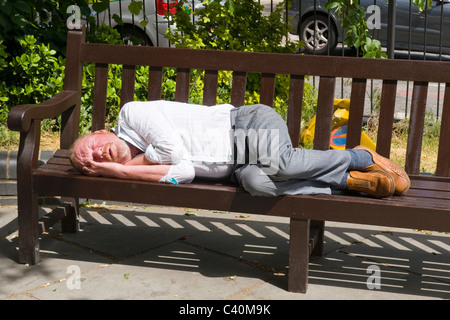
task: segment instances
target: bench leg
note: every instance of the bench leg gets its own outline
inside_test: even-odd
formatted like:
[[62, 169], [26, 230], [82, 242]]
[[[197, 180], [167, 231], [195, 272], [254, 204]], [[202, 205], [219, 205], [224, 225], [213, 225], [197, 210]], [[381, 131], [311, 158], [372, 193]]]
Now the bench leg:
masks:
[[39, 243], [39, 234], [40, 234], [38, 218], [38, 197], [29, 190], [18, 190], [18, 230], [19, 236], [18, 240], [19, 254], [19, 263], [22, 263], [31, 265], [40, 262]]
[[64, 205], [65, 213], [65, 217], [61, 221], [61, 226], [62, 232], [69, 233], [76, 233], [79, 229], [79, 198], [62, 198], [60, 202]]
[[310, 227], [310, 220], [306, 220], [291, 218], [290, 221], [290, 238], [289, 261], [289, 268], [288, 291], [293, 292], [306, 293], [308, 282], [308, 269], [310, 249], [309, 239]]

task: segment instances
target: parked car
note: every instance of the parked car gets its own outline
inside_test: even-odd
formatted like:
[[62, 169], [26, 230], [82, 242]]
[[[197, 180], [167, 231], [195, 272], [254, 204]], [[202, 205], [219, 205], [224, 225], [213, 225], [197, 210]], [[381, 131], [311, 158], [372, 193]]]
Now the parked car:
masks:
[[[450, 0], [432, 0], [432, 6], [421, 13], [415, 5], [411, 5], [411, 24], [410, 20], [410, 0], [396, 0], [395, 49], [437, 53], [450, 54], [450, 33], [443, 30], [450, 24]], [[292, 5], [288, 12], [293, 34], [298, 34], [300, 39], [304, 41], [306, 53], [325, 54], [333, 51], [338, 43], [343, 41], [343, 32], [338, 18], [333, 9], [329, 13], [324, 7], [329, 0], [292, 0]], [[379, 29], [370, 30], [373, 37], [381, 42], [382, 46], [387, 46], [388, 4], [387, 0], [360, 0], [360, 5], [366, 9], [371, 5], [377, 5], [380, 9], [381, 24]], [[442, 11], [442, 28], [443, 32], [441, 32], [441, 9]], [[442, 47], [440, 45], [442, 35]], [[365, 15], [369, 17], [372, 13]]]
[[[132, 0], [110, 0], [108, 9], [99, 13], [92, 10], [91, 15], [95, 17], [98, 25], [105, 24], [117, 29], [125, 41], [139, 38], [142, 44], [167, 47], [170, 42], [164, 37], [169, 26], [166, 16], [167, 12], [175, 13], [176, 7], [178, 0], [144, 0], [142, 9], [138, 15], [133, 15], [128, 8]], [[113, 17], [115, 14], [122, 19], [122, 25], [117, 22]]]

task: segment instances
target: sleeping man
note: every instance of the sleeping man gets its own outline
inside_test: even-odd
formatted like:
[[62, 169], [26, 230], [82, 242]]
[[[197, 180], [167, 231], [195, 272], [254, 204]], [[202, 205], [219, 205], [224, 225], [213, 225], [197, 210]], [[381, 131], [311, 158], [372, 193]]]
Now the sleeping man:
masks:
[[410, 181], [406, 173], [399, 165], [367, 148], [360, 146], [353, 149], [320, 151], [293, 147], [284, 120], [270, 107], [263, 105], [249, 105], [236, 108], [227, 104], [211, 107], [159, 100], [146, 102], [131, 102], [124, 105], [120, 112], [117, 126], [110, 132], [102, 130], [80, 137], [72, 147], [71, 159], [74, 167], [87, 175], [143, 180], [175, 184], [192, 182], [194, 178], [215, 179], [231, 179], [254, 196], [271, 196], [301, 194], [330, 194], [333, 189], [358, 191], [379, 198], [404, 195], [409, 188]]

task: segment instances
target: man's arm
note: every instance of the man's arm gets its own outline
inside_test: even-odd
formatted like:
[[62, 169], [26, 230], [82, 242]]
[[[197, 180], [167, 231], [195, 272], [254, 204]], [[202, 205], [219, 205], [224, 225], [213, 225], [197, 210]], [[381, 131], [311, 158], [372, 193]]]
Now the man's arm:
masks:
[[171, 166], [169, 165], [141, 165], [135, 164], [125, 165], [117, 163], [111, 162], [99, 162], [91, 161], [88, 166], [83, 167], [82, 169], [84, 173], [90, 176], [101, 176], [118, 178], [125, 179], [135, 179], [149, 181], [159, 182], [163, 177], [167, 175]]

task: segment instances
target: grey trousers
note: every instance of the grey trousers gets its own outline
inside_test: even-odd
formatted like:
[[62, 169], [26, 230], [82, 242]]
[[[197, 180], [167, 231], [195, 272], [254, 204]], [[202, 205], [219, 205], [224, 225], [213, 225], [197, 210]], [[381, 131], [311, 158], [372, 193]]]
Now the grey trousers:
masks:
[[[270, 107], [258, 104], [232, 109], [231, 114], [231, 120], [235, 135], [235, 166], [233, 172], [233, 178], [249, 193], [256, 196], [270, 196], [304, 194], [331, 194], [331, 189], [340, 183], [349, 167], [352, 155], [343, 150], [328, 150], [324, 151], [298, 148], [294, 148], [291, 143], [286, 124], [279, 114]], [[246, 133], [245, 148], [245, 157], [243, 153], [243, 133]]]

